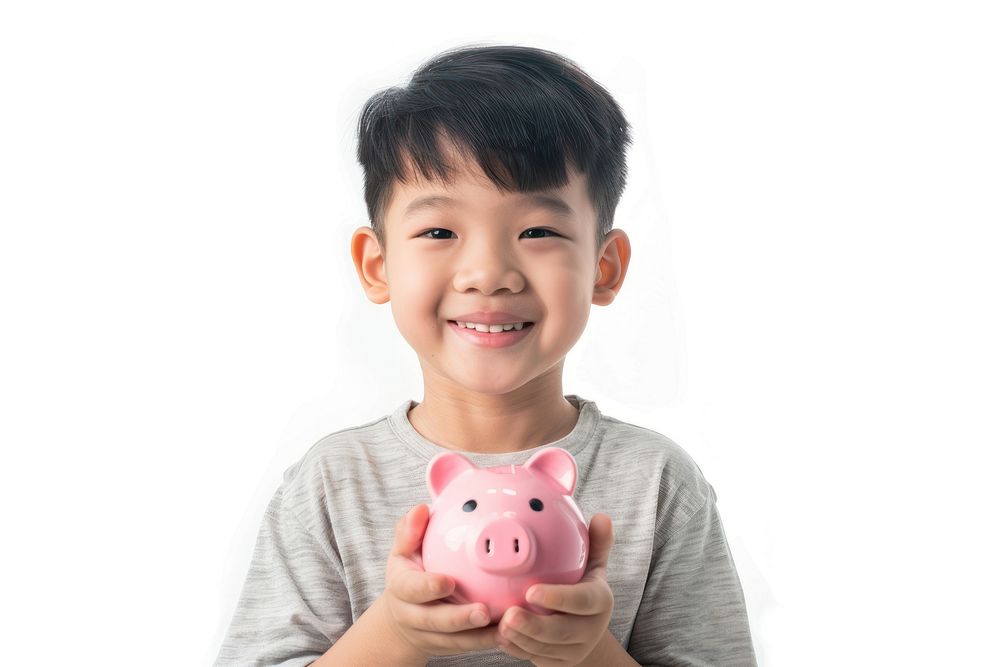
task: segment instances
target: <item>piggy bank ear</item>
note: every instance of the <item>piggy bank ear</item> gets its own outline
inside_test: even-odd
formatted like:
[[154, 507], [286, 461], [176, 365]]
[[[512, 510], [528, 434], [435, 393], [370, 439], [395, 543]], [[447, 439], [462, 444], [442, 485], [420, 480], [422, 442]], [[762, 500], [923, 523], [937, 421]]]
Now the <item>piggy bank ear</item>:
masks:
[[552, 478], [565, 493], [571, 495], [575, 487], [577, 476], [577, 466], [574, 458], [567, 450], [557, 447], [550, 447], [542, 450], [530, 457], [523, 467], [536, 472], [540, 472]]
[[436, 498], [443, 490], [448, 485], [459, 475], [471, 469], [475, 469], [475, 465], [462, 455], [454, 452], [443, 452], [435, 456], [429, 463], [426, 474], [426, 482], [432, 498]]

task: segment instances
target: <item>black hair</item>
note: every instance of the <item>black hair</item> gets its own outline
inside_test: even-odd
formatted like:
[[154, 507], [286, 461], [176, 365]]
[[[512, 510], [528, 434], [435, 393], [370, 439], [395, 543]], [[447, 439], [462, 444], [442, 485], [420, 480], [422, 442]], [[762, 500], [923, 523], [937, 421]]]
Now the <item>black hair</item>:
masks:
[[385, 215], [396, 182], [410, 183], [406, 166], [415, 163], [425, 178], [450, 184], [454, 167], [443, 156], [440, 141], [445, 139], [465, 157], [475, 159], [491, 181], [504, 191], [530, 192], [567, 184], [567, 159], [586, 177], [589, 198], [597, 215], [596, 236], [598, 252], [613, 224], [615, 211], [627, 181], [626, 149], [631, 143], [630, 126], [613, 97], [572, 61], [551, 51], [519, 45], [471, 45], [446, 50], [418, 67], [404, 87], [394, 86], [375, 93], [365, 104], [359, 117], [357, 156], [364, 173], [364, 195], [372, 228], [384, 253], [385, 249]]

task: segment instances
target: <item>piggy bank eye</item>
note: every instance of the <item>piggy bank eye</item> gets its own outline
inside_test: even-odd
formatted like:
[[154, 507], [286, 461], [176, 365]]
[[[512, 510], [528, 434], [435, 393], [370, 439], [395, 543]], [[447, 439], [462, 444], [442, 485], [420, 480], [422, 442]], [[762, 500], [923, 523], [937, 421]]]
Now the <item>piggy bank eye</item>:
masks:
[[532, 510], [540, 512], [543, 508], [543, 504], [541, 500], [536, 498], [530, 500], [529, 504]]
[[474, 500], [468, 500], [463, 506], [463, 512], [471, 512], [475, 510], [477, 506], [477, 502]]

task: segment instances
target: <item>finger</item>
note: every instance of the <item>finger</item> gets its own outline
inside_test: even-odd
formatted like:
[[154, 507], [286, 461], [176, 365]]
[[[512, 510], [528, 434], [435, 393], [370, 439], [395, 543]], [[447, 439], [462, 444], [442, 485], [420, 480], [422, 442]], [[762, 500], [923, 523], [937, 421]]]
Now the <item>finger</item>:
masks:
[[563, 585], [557, 584], [536, 584], [528, 589], [526, 599], [533, 604], [552, 610], [578, 615], [590, 615], [602, 613], [613, 604], [613, 594], [604, 578], [598, 578], [574, 584]]
[[466, 652], [493, 649], [497, 647], [495, 626], [467, 630], [446, 634], [429, 631], [413, 630], [422, 646], [428, 646], [438, 649], [448, 649], [451, 653], [455, 653], [455, 648], [462, 652]]
[[563, 659], [563, 656], [567, 654], [567, 645], [551, 645], [537, 640], [526, 635], [513, 630], [508, 630], [504, 633], [502, 630], [502, 636], [510, 643], [511, 647], [505, 647], [504, 650], [512, 647], [516, 647], [530, 656], [527, 660], [536, 657], [542, 657], [557, 660]]
[[524, 661], [531, 661], [536, 656], [533, 656], [518, 645], [500, 635], [496, 645], [507, 654]]
[[588, 564], [585, 576], [596, 570], [601, 570], [606, 573], [609, 554], [614, 541], [612, 521], [608, 515], [602, 513], [598, 513], [592, 516], [589, 528], [589, 536], [590, 544], [588, 558]]
[[441, 599], [451, 595], [455, 587], [454, 579], [446, 575], [426, 572], [420, 569], [407, 567], [404, 560], [402, 564], [399, 558], [392, 558], [388, 566], [387, 587], [390, 593], [402, 601], [414, 604], [421, 604]]
[[423, 503], [412, 508], [396, 523], [394, 539], [390, 555], [397, 555], [411, 558], [417, 551], [422, 542], [424, 533], [429, 517], [429, 507]]
[[539, 642], [551, 645], [566, 645], [578, 643], [583, 643], [585, 638], [577, 636], [581, 631], [580, 621], [574, 615], [558, 613], [549, 615], [539, 615], [518, 607], [511, 607], [506, 611], [498, 624], [498, 630], [503, 633], [509, 630], [533, 638]]
[[[489, 611], [485, 604], [477, 603], [462, 605], [451, 603], [437, 603], [424, 605], [412, 604], [402, 605], [397, 611], [397, 618], [403, 623], [414, 629], [428, 632], [447, 633], [455, 633], [467, 630], [486, 627], [489, 623]], [[482, 614], [482, 622], [474, 618], [477, 612]]]

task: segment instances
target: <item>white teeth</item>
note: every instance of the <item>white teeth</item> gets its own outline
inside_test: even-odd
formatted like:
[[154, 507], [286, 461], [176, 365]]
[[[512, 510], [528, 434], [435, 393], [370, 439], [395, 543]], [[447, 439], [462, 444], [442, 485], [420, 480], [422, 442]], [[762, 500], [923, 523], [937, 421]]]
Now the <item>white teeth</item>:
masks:
[[477, 330], [478, 332], [491, 333], [497, 333], [502, 331], [521, 330], [527, 322], [520, 322], [516, 323], [491, 325], [468, 322], [457, 322], [458, 326]]

